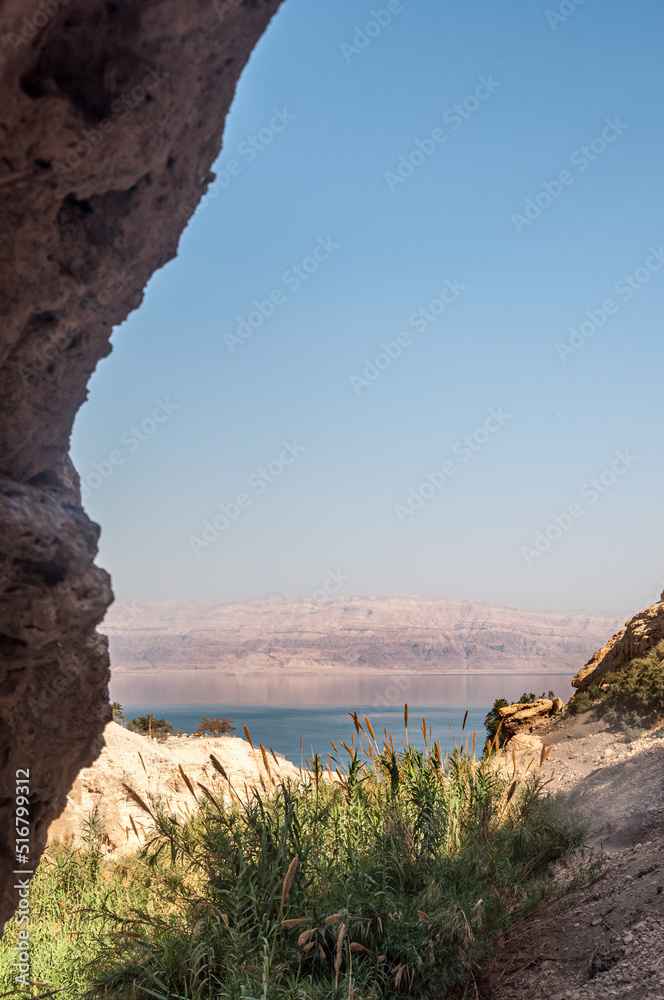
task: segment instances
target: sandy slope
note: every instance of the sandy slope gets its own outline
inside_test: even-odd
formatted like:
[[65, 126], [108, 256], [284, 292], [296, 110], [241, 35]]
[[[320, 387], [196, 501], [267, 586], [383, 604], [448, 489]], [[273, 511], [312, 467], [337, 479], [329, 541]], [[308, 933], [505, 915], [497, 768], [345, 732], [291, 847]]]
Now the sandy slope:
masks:
[[[147, 801], [151, 794], [162, 797], [177, 815], [184, 816], [196, 805], [179, 770], [181, 765], [200, 797], [205, 797], [196, 783], [200, 782], [217, 794], [228, 796], [228, 785], [215, 770], [210, 761], [211, 752], [220, 761], [238, 795], [243, 796], [267, 776], [259, 753], [254, 753], [246, 741], [235, 737], [172, 739], [157, 743], [111, 722], [104, 731], [106, 745], [92, 766], [81, 771], [69, 795], [65, 812], [49, 827], [49, 841], [80, 841], [85, 821], [95, 811], [105, 835], [108, 850], [134, 849], [151, 827], [151, 819], [125, 791], [125, 783]], [[274, 776], [299, 778], [299, 771], [283, 758], [277, 757], [278, 765], [270, 754], [269, 761]], [[138, 831], [138, 839], [131, 823], [132, 817]]]
[[[652, 733], [631, 743], [599, 723], [592, 723], [587, 714], [566, 720], [537, 735], [554, 748], [542, 771], [549, 790], [566, 795], [567, 806], [581, 814], [592, 832], [591, 842], [604, 852], [604, 874], [598, 882], [570, 895], [512, 933], [494, 969], [480, 982], [482, 1000], [664, 1000], [664, 738]], [[527, 764], [529, 752], [519, 754], [521, 766]]]

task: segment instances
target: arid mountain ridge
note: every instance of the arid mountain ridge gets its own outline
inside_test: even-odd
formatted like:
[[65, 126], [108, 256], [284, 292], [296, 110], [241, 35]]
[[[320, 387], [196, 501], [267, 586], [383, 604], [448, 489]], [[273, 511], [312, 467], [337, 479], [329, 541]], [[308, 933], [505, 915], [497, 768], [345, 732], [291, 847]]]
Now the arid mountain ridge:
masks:
[[623, 621], [591, 613], [570, 614], [541, 612], [436, 596], [406, 595], [372, 596], [336, 596], [326, 600], [306, 601], [290, 595], [270, 594], [251, 599], [168, 601], [112, 606], [101, 628], [109, 637], [113, 670], [211, 670], [231, 672], [274, 670], [296, 671], [399, 670], [422, 672], [512, 671], [519, 672], [576, 671]]

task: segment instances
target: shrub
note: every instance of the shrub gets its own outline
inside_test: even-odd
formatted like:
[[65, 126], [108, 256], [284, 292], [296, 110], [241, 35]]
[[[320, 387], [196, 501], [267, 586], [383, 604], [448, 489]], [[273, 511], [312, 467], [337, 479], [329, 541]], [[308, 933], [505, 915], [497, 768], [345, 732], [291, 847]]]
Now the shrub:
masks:
[[582, 842], [582, 831], [560, 813], [554, 800], [541, 795], [536, 777], [519, 785], [495, 767], [489, 754], [478, 760], [460, 749], [443, 758], [439, 745], [422, 752], [409, 746], [397, 753], [390, 738], [381, 746], [366, 736], [364, 750], [351, 741], [346, 767], [326, 771], [317, 756], [304, 783], [276, 782], [244, 803], [235, 797], [232, 805], [208, 787], [204, 808], [187, 822], [156, 808], [157, 833], [143, 853], [144, 865], [152, 872], [154, 891], [165, 907], [157, 916], [140, 910], [113, 928], [132, 932], [117, 939], [102, 963], [87, 997], [125, 998], [132, 995], [197, 1000], [237, 1000], [241, 997], [324, 1000], [353, 995], [359, 1000], [380, 1000], [402, 992], [417, 997], [442, 996], [471, 982], [479, 961], [488, 957], [494, 937], [530, 913], [553, 892], [552, 863], [565, 857]]
[[[156, 800], [144, 806], [156, 819], [155, 835], [137, 858], [105, 860], [93, 831], [83, 852], [66, 848], [42, 861], [31, 887], [33, 978], [49, 984], [58, 1000], [243, 1000], [346, 1000], [384, 1000], [406, 992], [414, 998], [456, 996], [469, 987], [500, 935], [567, 887], [558, 867], [583, 841], [583, 832], [553, 798], [543, 795], [536, 776], [517, 783], [486, 754], [479, 760], [460, 748], [443, 757], [439, 744], [422, 752], [409, 746], [396, 752], [391, 736], [379, 747], [368, 722], [365, 729], [355, 716], [356, 732], [345, 750], [345, 767], [335, 746], [327, 768], [318, 756], [300, 782], [277, 782], [264, 754], [266, 780], [261, 793], [239, 799], [218, 761], [211, 762], [221, 777], [209, 787], [195, 786], [202, 808], [188, 819], [174, 816]], [[11, 923], [0, 947], [0, 987], [12, 991], [15, 927]]]
[[126, 729], [140, 734], [163, 739], [172, 734], [173, 728], [172, 724], [166, 722], [165, 719], [157, 719], [154, 715], [150, 714], [149, 715], [136, 718], [127, 723]]
[[654, 726], [664, 719], [664, 640], [644, 658], [632, 660], [629, 666], [606, 676], [603, 680], [599, 692], [600, 702], [595, 707], [595, 714], [599, 717], [631, 734], [637, 731]]
[[208, 733], [213, 736], [221, 736], [236, 731], [236, 727], [234, 727], [231, 719], [224, 717], [214, 717], [216, 718], [203, 717], [195, 732], [198, 734], [204, 734]]

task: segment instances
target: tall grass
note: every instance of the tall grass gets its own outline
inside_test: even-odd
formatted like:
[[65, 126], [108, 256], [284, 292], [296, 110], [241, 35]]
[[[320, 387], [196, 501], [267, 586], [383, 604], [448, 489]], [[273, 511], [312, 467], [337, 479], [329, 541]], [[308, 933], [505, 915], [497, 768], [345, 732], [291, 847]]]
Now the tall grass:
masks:
[[[62, 989], [61, 998], [121, 1000], [334, 1000], [378, 1000], [406, 992], [415, 997], [461, 996], [491, 952], [497, 937], [553, 894], [552, 863], [564, 859], [582, 843], [583, 833], [540, 788], [536, 774], [521, 782], [495, 766], [489, 753], [479, 760], [460, 746], [443, 756], [439, 744], [396, 749], [388, 733], [379, 744], [368, 721], [355, 718], [351, 742], [334, 746], [327, 763], [315, 756], [301, 782], [277, 781], [264, 754], [265, 788], [245, 798], [233, 792], [221, 766], [219, 788], [196, 788], [202, 807], [185, 823], [161, 803], [149, 803], [156, 822], [155, 835], [138, 858], [126, 863], [122, 881], [134, 880], [128, 895], [118, 888], [122, 865], [99, 863], [94, 884], [96, 920], [77, 961], [78, 992], [73, 992], [62, 967], [44, 960], [40, 977]], [[61, 902], [81, 892], [77, 885], [56, 888], [54, 861], [43, 872], [42, 895], [54, 893]]]

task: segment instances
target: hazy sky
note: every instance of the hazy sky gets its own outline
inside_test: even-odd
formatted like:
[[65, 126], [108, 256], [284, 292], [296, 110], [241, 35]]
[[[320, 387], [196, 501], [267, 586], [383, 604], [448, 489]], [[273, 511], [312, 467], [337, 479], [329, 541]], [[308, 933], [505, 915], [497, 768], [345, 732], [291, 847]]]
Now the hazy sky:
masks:
[[573, 3], [413, 0], [361, 4], [353, 0], [287, 0], [255, 51], [237, 89], [211, 191], [183, 234], [178, 257], [153, 277], [142, 306], [113, 334], [114, 353], [99, 365], [74, 431], [73, 456], [84, 481], [85, 507], [102, 526], [100, 563], [111, 571], [119, 601], [246, 596], [268, 592], [433, 593], [540, 609], [630, 610], [653, 600], [664, 586], [662, 382], [664, 267], [662, 6], [656, 0]]

